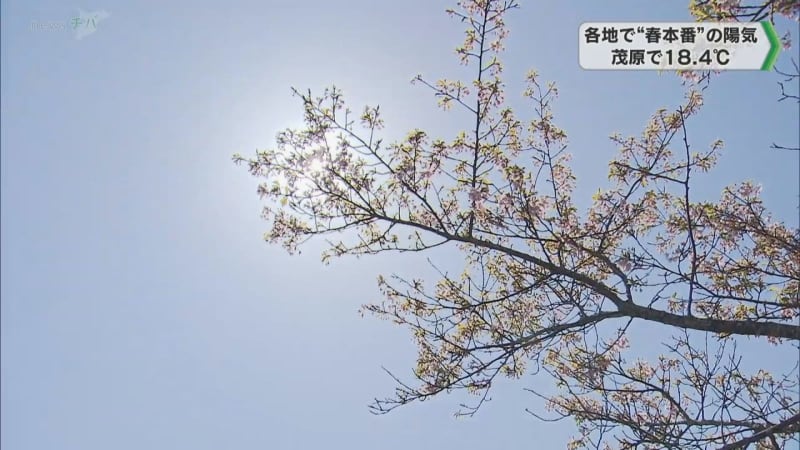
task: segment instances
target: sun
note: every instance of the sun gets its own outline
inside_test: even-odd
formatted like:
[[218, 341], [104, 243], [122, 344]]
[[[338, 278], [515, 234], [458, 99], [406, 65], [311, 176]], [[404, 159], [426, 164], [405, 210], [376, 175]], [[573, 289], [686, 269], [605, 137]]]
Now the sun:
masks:
[[[315, 157], [307, 162], [306, 168], [298, 176], [293, 186], [300, 195], [308, 194], [316, 188], [315, 180], [325, 171], [325, 164], [321, 157]], [[288, 180], [283, 175], [279, 175], [279, 183], [284, 186], [288, 184]]]
[[[281, 190], [285, 192], [289, 191], [294, 192], [294, 195], [303, 196], [314, 194], [317, 189], [318, 184], [322, 182], [322, 176], [326, 171], [337, 149], [332, 147], [329, 142], [333, 140], [334, 136], [330, 135], [324, 140], [313, 147], [300, 149], [293, 149], [288, 151], [296, 151], [301, 152], [305, 155], [299, 158], [302, 162], [295, 163], [293, 169], [286, 169], [291, 171], [293, 176], [287, 176], [287, 173], [273, 172], [274, 179], [281, 186]], [[288, 154], [284, 154], [283, 157], [288, 157]]]
[[316, 175], [320, 173], [324, 168], [324, 164], [320, 158], [314, 158], [309, 164], [309, 173], [312, 175]]

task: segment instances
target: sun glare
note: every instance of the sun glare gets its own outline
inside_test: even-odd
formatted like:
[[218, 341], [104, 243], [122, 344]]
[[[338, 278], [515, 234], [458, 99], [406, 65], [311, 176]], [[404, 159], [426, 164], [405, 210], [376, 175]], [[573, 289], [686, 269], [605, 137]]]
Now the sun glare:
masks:
[[[289, 186], [289, 181], [285, 175], [281, 174], [275, 174], [277, 183], [284, 188], [294, 188], [295, 192], [302, 195], [311, 193], [315, 188], [315, 179], [317, 179], [325, 172], [326, 166], [326, 160], [331, 156], [325, 157], [331, 150], [326, 142], [307, 156], [300, 173], [297, 173], [297, 177], [294, 181], [292, 186]], [[332, 133], [328, 138], [332, 141], [335, 139]], [[312, 149], [303, 149], [307, 151]]]
[[[297, 179], [295, 186], [300, 192], [308, 192], [314, 189], [315, 185], [313, 180], [324, 171], [324, 162], [319, 158], [315, 158], [308, 163], [306, 171]], [[285, 183], [288, 181], [284, 179], [280, 182]]]
[[315, 158], [309, 165], [309, 172], [314, 175], [315, 175], [322, 171], [324, 167], [324, 166], [322, 162], [319, 158]]

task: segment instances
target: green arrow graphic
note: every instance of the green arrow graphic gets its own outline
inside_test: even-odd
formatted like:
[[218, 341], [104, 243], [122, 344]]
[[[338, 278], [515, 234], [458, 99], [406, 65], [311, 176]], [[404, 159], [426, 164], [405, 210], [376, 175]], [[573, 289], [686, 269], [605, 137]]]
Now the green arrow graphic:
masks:
[[779, 38], [771, 22], [767, 21], [761, 21], [760, 24], [761, 24], [770, 43], [770, 49], [761, 68], [762, 71], [771, 71], [777, 59], [781, 46]]

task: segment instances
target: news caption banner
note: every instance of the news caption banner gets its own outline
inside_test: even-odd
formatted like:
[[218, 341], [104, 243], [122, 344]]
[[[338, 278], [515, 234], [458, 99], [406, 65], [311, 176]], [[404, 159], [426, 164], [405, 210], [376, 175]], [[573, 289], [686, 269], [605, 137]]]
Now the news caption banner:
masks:
[[579, 61], [582, 68], [589, 70], [675, 70], [690, 71], [713, 70], [772, 70], [781, 48], [780, 40], [772, 24], [768, 21], [756, 22], [707, 22], [667, 23], [661, 22], [583, 23], [580, 27]]

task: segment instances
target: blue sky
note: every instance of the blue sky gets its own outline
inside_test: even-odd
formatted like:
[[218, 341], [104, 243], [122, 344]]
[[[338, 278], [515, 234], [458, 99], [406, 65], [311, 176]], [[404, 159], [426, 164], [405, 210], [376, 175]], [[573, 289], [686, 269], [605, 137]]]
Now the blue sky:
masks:
[[[376, 417], [365, 408], [373, 397], [391, 394], [393, 385], [380, 366], [409, 375], [416, 350], [405, 331], [356, 313], [361, 304], [379, 300], [375, 279], [378, 273], [419, 274], [420, 259], [393, 255], [364, 260], [344, 259], [325, 267], [319, 261], [320, 243], [313, 243], [295, 258], [264, 244], [255, 180], [231, 162], [231, 154], [272, 146], [277, 130], [300, 124], [301, 110], [289, 87], [319, 90], [335, 82], [353, 107], [380, 102], [390, 139], [418, 126], [446, 138], [464, 126], [458, 117], [440, 112], [428, 90], [408, 83], [417, 72], [432, 79], [461, 72], [452, 49], [461, 42], [461, 26], [442, 13], [452, 2], [424, 0], [398, 2], [348, 1], [135, 2], [105, 1], [93, 4], [14, 0], [2, 2], [2, 387], [1, 447], [10, 450], [337, 448], [550, 448], [566, 442], [572, 423], [541, 424], [523, 412], [538, 403], [521, 389], [541, 382], [529, 377], [500, 385], [485, 408], [474, 419], [453, 419], [460, 397], [444, 397]], [[688, 21], [686, 2], [646, 2], [627, 0], [608, 7], [600, 2], [524, 2], [507, 20], [511, 31], [506, 58], [510, 99], [519, 97], [519, 82], [530, 67], [560, 84], [561, 98], [555, 107], [556, 122], [568, 132], [581, 194], [587, 199], [606, 178], [606, 162], [616, 151], [606, 136], [614, 132], [639, 133], [653, 110], [678, 106], [683, 91], [676, 77], [648, 72], [586, 72], [578, 67], [577, 30], [583, 21]], [[719, 137], [728, 142], [720, 166], [699, 185], [698, 194], [716, 197], [726, 183], [749, 178], [763, 183], [766, 205], [780, 218], [797, 227], [798, 154], [767, 149], [771, 142], [797, 145], [797, 104], [776, 103], [778, 75], [759, 72], [724, 73], [707, 93], [705, 109], [688, 129], [694, 146], [704, 147]], [[108, 12], [94, 32], [77, 39], [69, 28], [81, 10]], [[62, 23], [62, 29], [32, 29], [31, 22]], [[526, 105], [514, 99], [523, 118]]]

